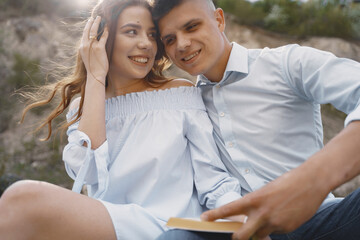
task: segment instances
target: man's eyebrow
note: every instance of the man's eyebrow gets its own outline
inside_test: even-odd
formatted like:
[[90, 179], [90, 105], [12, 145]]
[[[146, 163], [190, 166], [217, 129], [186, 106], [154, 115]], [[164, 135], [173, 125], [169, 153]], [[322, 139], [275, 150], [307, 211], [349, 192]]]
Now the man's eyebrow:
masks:
[[[192, 19], [185, 23], [181, 28], [181, 29], [185, 29], [189, 26], [195, 22], [201, 21], [201, 19], [199, 18], [194, 18], [196, 19]], [[162, 37], [161, 35], [161, 40], [164, 40], [168, 38], [173, 35], [173, 33], [169, 33], [171, 34], [168, 34]]]
[[198, 22], [202, 20], [199, 18], [194, 18], [196, 19], [192, 19], [183, 25], [182, 28], [186, 28], [187, 27], [195, 22]]

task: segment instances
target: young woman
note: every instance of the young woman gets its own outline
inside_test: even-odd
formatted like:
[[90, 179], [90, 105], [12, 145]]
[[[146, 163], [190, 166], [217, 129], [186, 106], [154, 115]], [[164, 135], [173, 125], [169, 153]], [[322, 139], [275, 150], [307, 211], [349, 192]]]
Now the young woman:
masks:
[[[48, 125], [51, 133], [51, 121], [69, 107], [67, 131], [69, 141], [64, 150], [63, 156], [68, 174], [75, 179], [73, 192], [48, 183], [31, 181], [19, 182], [9, 187], [0, 200], [0, 235], [2, 239], [140, 239], [154, 239], [166, 230], [165, 224], [169, 217], [199, 217], [204, 205], [209, 208], [214, 208], [239, 198], [240, 187], [237, 180], [229, 176], [219, 158], [216, 146], [212, 137], [212, 127], [205, 110], [199, 90], [186, 80], [168, 80], [162, 74], [166, 61], [151, 15], [149, 4], [144, 0], [102, 0], [94, 9], [92, 18], [86, 24], [81, 41], [78, 60], [73, 74], [57, 83], [50, 99], [29, 106], [26, 110], [50, 101], [57, 92], [61, 92], [62, 100], [55, 110], [49, 115], [42, 127]], [[102, 35], [97, 34], [102, 19], [107, 23]], [[87, 184], [88, 196], [79, 194], [83, 184]], [[69, 102], [80, 92], [81, 97]]]

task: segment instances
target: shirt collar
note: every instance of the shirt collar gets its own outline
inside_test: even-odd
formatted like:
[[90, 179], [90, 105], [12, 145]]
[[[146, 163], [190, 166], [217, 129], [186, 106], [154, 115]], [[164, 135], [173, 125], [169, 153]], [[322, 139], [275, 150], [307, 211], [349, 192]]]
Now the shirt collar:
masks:
[[[248, 74], [248, 49], [234, 42], [232, 42], [232, 48], [226, 68], [221, 81], [219, 82], [220, 84], [226, 81], [226, 76], [232, 72], [236, 72]], [[212, 82], [209, 80], [203, 75], [199, 75], [197, 78], [197, 86], [212, 84], [211, 85], [217, 84], [216, 82]]]

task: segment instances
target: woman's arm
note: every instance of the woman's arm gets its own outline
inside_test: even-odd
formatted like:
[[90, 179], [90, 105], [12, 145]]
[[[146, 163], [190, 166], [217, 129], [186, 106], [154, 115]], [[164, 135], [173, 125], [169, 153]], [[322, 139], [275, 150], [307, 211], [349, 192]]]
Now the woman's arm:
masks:
[[83, 34], [80, 52], [87, 71], [87, 79], [86, 83], [83, 110], [78, 129], [88, 135], [91, 141], [91, 148], [94, 149], [98, 148], [106, 139], [105, 118], [105, 81], [108, 70], [108, 62], [105, 50], [105, 46], [108, 34], [107, 29], [105, 29], [104, 33], [98, 42], [96, 38], [92, 38], [97, 35], [97, 31], [101, 18], [97, 16], [96, 20], [90, 19], [86, 25]]
[[[81, 117], [79, 122], [75, 123], [68, 128], [68, 138], [69, 142], [65, 147], [63, 153], [63, 159], [68, 173], [75, 181], [72, 191], [80, 192], [83, 184], [90, 185], [88, 189], [89, 195], [93, 197], [101, 197], [107, 188], [109, 179], [108, 172], [109, 157], [106, 139], [105, 116], [105, 80], [108, 70], [108, 62], [105, 50], [105, 45], [108, 34], [107, 28], [99, 41], [92, 37], [96, 35], [97, 29], [101, 19], [98, 16], [95, 20], [90, 19], [85, 27], [82, 39], [80, 50], [81, 56], [87, 71], [87, 82], [86, 80], [84, 103]], [[78, 98], [71, 103], [68, 121], [72, 117], [70, 115], [74, 109], [78, 108], [79, 102]]]

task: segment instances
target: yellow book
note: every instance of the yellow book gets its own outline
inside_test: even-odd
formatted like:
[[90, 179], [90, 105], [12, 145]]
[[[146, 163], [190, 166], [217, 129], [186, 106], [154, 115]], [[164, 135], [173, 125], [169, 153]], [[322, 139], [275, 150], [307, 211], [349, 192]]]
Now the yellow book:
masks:
[[170, 228], [175, 228], [194, 231], [212, 232], [227, 233], [232, 233], [238, 230], [243, 224], [244, 223], [225, 220], [220, 220], [213, 222], [203, 221], [195, 219], [177, 218], [170, 218], [168, 221], [166, 226]]

